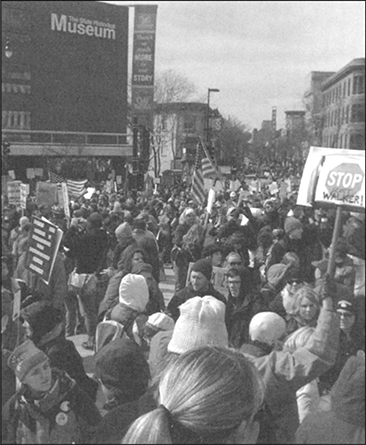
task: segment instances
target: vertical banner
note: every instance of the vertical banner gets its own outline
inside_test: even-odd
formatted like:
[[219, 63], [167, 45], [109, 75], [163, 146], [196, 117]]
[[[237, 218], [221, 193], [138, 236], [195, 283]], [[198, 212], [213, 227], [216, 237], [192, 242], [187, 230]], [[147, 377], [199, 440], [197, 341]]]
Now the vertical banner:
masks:
[[27, 201], [27, 197], [29, 190], [29, 186], [27, 189], [27, 184], [20, 184], [20, 207], [25, 210], [26, 208]]
[[134, 35], [132, 75], [132, 109], [133, 115], [138, 117], [138, 124], [144, 125], [151, 129], [153, 128], [153, 111], [154, 89], [155, 42], [156, 28], [157, 5], [135, 5]]
[[62, 186], [63, 204], [65, 216], [69, 219], [71, 218], [69, 204], [70, 206], [69, 200], [69, 196], [67, 186], [68, 185], [64, 182], [61, 184]]

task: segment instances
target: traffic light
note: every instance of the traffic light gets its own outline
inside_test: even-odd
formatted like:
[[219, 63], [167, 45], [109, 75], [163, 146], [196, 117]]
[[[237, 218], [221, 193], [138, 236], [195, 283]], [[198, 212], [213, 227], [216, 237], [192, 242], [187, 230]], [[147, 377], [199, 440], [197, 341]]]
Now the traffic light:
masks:
[[207, 148], [208, 153], [211, 159], [211, 160], [215, 160], [215, 147], [210, 145], [208, 145]]

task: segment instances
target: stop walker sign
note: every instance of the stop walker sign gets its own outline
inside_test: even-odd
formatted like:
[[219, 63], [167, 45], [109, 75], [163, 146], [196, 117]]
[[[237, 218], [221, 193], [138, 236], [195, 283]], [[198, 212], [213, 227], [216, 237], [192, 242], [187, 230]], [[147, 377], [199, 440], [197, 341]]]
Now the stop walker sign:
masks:
[[330, 156], [325, 158], [325, 161], [321, 169], [315, 195], [315, 201], [351, 207], [364, 208], [365, 205], [364, 200], [365, 199], [364, 184], [365, 175], [364, 170], [357, 158], [348, 160], [340, 156]]

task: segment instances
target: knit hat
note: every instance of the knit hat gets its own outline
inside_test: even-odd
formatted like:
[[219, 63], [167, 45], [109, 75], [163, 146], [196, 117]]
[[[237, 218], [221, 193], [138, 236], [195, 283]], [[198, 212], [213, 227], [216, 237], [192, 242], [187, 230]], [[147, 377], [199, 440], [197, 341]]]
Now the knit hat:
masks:
[[156, 313], [151, 315], [150, 315], [147, 321], [146, 326], [153, 329], [154, 330], [156, 330], [156, 332], [160, 330], [165, 331], [173, 330], [174, 328], [174, 324], [175, 324], [173, 319], [167, 315], [163, 313]]
[[138, 275], [130, 273], [122, 278], [119, 288], [119, 303], [139, 312], [144, 311], [149, 300], [149, 292], [147, 284], [145, 279], [142, 275]]
[[102, 227], [103, 220], [101, 214], [97, 212], [92, 212], [87, 219], [91, 224], [94, 228], [98, 228]]
[[168, 345], [168, 351], [179, 354], [183, 353], [197, 347], [210, 345], [220, 347], [228, 347], [228, 334], [225, 323], [225, 304], [211, 296], [206, 296], [202, 297], [193, 297], [180, 306], [180, 315], [174, 327], [172, 338]]
[[291, 217], [287, 217], [284, 224], [284, 229], [286, 234], [289, 234], [294, 231], [294, 230], [303, 228], [303, 226], [301, 222], [297, 218], [290, 216]]
[[153, 271], [153, 269], [151, 265], [147, 263], [143, 262], [139, 262], [139, 263], [134, 264], [131, 271], [132, 274], [139, 274], [142, 272], [148, 272], [152, 273]]
[[122, 209], [121, 205], [119, 201], [115, 201], [113, 205], [113, 210], [112, 210], [113, 212], [122, 213]]
[[24, 226], [25, 226], [30, 222], [28, 217], [24, 216], [20, 218], [19, 223], [20, 228], [24, 228]]
[[20, 316], [22, 319], [28, 322], [32, 329], [33, 333], [31, 339], [37, 344], [40, 339], [58, 325], [63, 320], [63, 315], [61, 310], [52, 306], [49, 302], [43, 301], [37, 301], [21, 309]]
[[102, 380], [103, 384], [110, 386], [123, 392], [125, 401], [132, 401], [144, 394], [147, 388], [150, 376], [149, 367], [141, 349], [138, 345], [129, 339], [125, 338], [119, 338], [111, 342], [99, 350], [95, 357], [95, 377]]
[[195, 271], [196, 272], [201, 272], [209, 281], [211, 280], [212, 272], [212, 264], [210, 260], [205, 258], [199, 260], [194, 263], [191, 269], [191, 272]]
[[126, 222], [125, 222], [121, 224], [115, 229], [115, 234], [117, 238], [132, 238], [132, 231], [130, 225]]
[[14, 372], [17, 378], [22, 382], [28, 373], [36, 366], [41, 363], [45, 362], [48, 358], [44, 352], [37, 348], [31, 340], [27, 340], [17, 347], [12, 353], [9, 357], [8, 361], [8, 365]]
[[267, 275], [267, 282], [276, 287], [285, 279], [288, 269], [287, 265], [280, 263], [272, 265], [268, 270]]
[[260, 312], [253, 317], [250, 322], [249, 329], [249, 334], [252, 341], [256, 340], [270, 345], [274, 342], [280, 339], [286, 332], [286, 323], [284, 319], [276, 313], [272, 312]]

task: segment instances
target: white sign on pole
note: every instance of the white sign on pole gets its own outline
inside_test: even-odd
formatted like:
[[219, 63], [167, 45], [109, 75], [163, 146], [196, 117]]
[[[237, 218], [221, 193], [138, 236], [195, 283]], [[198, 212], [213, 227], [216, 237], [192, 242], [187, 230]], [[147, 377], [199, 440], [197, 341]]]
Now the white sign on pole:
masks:
[[216, 195], [215, 190], [211, 189], [210, 188], [208, 195], [207, 212], [209, 214], [213, 213], [212, 212], [213, 204], [214, 204]]
[[69, 198], [68, 192], [67, 185], [64, 181], [61, 185], [62, 185], [62, 189], [63, 203], [65, 216], [70, 219], [71, 215], [70, 216]]
[[26, 209], [27, 195], [28, 195], [27, 190], [27, 184], [20, 184], [20, 206], [22, 209]]

